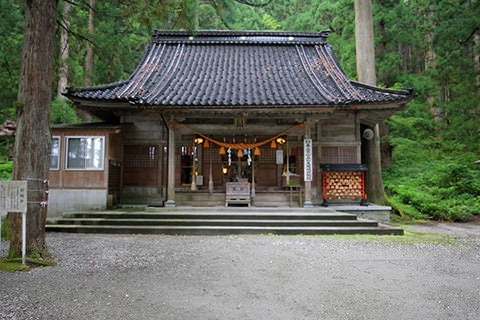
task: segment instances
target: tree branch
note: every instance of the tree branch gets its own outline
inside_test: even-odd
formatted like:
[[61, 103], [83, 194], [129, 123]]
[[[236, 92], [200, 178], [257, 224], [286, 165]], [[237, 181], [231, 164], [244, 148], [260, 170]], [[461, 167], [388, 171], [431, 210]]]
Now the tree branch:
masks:
[[249, 1], [245, 0], [233, 0], [236, 2], [253, 7], [264, 7], [270, 4], [273, 0], [267, 0], [267, 2], [263, 3], [253, 3]]
[[75, 2], [70, 0], [63, 0], [63, 1], [71, 4], [75, 6], [82, 7], [87, 9], [92, 10], [95, 12], [96, 12], [94, 8], [93, 9], [87, 1], [80, 1], [80, 3]]
[[[89, 42], [92, 46], [97, 47], [95, 43], [89, 39], [82, 35], [73, 31], [69, 28], [64, 25], [63, 22], [57, 19], [57, 25], [58, 25], [63, 29], [65, 30], [70, 34], [79, 39]], [[62, 19], [63, 21], [63, 16]]]
[[215, 0], [211, 0], [209, 1], [212, 6], [215, 10], [217, 15], [220, 19], [224, 25], [227, 29], [232, 30], [232, 28], [226, 21], [220, 11], [220, 9], [216, 3]]
[[463, 45], [467, 43], [472, 38], [476, 32], [480, 30], [480, 28], [479, 27], [475, 27], [470, 34], [465, 40], [459, 40], [459, 43]]

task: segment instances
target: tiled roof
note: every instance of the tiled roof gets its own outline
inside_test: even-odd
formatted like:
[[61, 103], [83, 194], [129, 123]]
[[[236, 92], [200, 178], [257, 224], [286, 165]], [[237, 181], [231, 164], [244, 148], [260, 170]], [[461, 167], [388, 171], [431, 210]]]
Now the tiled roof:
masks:
[[332, 106], [339, 105], [401, 103], [410, 100], [413, 96], [412, 90], [390, 90], [364, 85], [349, 79], [340, 67], [335, 57], [331, 46], [326, 42], [328, 32], [310, 33], [238, 31], [200, 31], [192, 36], [182, 31], [157, 31], [145, 50], [145, 54], [137, 68], [127, 80], [102, 86], [71, 89], [65, 95], [75, 100], [96, 100], [116, 102], [126, 102], [134, 105], [199, 108], [234, 107], [323, 105]]
[[120, 129], [124, 127], [127, 127], [132, 125], [132, 123], [128, 123], [108, 122], [89, 122], [91, 123], [87, 123], [65, 124], [55, 124], [51, 125], [52, 130], [53, 129]]

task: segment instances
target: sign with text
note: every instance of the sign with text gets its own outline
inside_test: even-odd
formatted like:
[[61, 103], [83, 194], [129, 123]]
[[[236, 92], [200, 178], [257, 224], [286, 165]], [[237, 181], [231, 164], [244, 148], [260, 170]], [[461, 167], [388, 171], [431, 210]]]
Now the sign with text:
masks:
[[304, 139], [304, 181], [312, 181], [313, 177], [313, 154], [312, 139]]
[[283, 150], [276, 150], [276, 164], [278, 165], [282, 165], [283, 163]]
[[27, 210], [27, 181], [0, 181], [0, 215], [5, 215], [9, 212], [20, 212], [25, 213]]

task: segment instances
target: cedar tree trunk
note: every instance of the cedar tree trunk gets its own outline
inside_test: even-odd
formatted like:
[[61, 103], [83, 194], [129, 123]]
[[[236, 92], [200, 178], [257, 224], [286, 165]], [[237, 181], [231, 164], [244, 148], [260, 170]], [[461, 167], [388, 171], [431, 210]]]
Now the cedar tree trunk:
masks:
[[58, 74], [59, 72], [59, 78], [57, 88], [57, 97], [64, 98], [61, 94], [65, 89], [67, 85], [68, 81], [68, 65], [67, 60], [69, 56], [69, 52], [68, 33], [67, 29], [69, 29], [70, 23], [70, 15], [71, 3], [65, 1], [63, 11], [63, 19], [62, 21], [64, 28], [61, 29], [60, 44], [60, 64]]
[[[90, 0], [89, 5], [90, 6], [89, 11], [88, 30], [89, 34], [88, 37], [90, 41], [87, 41], [86, 46], [85, 69], [85, 86], [91, 86], [93, 82], [92, 79], [94, 72], [94, 53], [92, 43], [94, 39], [94, 16], [95, 12], [94, 9], [96, 4], [96, 0]], [[77, 110], [77, 116], [82, 119], [86, 122], [92, 121], [92, 117], [87, 111]]]
[[[92, 44], [87, 40], [86, 47], [85, 72], [85, 86], [92, 86], [92, 78], [94, 71], [94, 54]], [[89, 18], [88, 25], [88, 29], [89, 35], [88, 37], [90, 41], [93, 41], [94, 37], [94, 8], [97, 0], [90, 0]]]
[[[374, 39], [373, 25], [372, 6], [371, 0], [355, 0], [354, 4], [355, 10], [355, 27], [356, 49], [356, 63], [358, 80], [363, 83], [374, 86], [376, 85], [375, 62]], [[367, 157], [368, 161], [367, 186], [367, 194], [370, 201], [380, 203], [384, 201], [384, 191], [381, 166], [380, 146], [379, 125], [377, 124], [372, 128], [375, 133], [375, 138], [367, 141]]]
[[[51, 142], [50, 127], [50, 106], [52, 98], [55, 35], [56, 23], [57, 0], [26, 0], [24, 12], [24, 39], [20, 71], [17, 112], [17, 127], [15, 141], [15, 155], [12, 180], [29, 180], [28, 200], [36, 203], [29, 203], [27, 215], [27, 242], [26, 246], [28, 255], [37, 254], [43, 255], [47, 254], [45, 238], [45, 228], [47, 208], [42, 208], [38, 202], [45, 197], [43, 193], [33, 191], [43, 185], [42, 181], [48, 178], [50, 146]], [[13, 230], [10, 245], [10, 257], [21, 256], [22, 235], [21, 228], [21, 215], [10, 213], [9, 218]]]

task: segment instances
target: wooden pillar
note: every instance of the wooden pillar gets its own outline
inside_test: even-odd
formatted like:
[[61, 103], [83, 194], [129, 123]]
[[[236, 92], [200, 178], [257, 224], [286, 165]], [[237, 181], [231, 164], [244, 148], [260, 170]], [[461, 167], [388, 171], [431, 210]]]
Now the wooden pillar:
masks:
[[251, 156], [252, 160], [251, 164], [252, 168], [252, 174], [251, 193], [251, 202], [254, 207], [255, 205], [255, 198], [256, 192], [255, 187], [256, 189], [255, 180], [255, 160], [254, 149], [252, 149], [253, 154], [252, 152]]
[[198, 148], [194, 143], [192, 147], [193, 152], [192, 163], [192, 177], [191, 190], [193, 191], [197, 191], [198, 189], [196, 183], [196, 176], [195, 172], [196, 170], [196, 161], [195, 161], [198, 155]]
[[175, 161], [176, 157], [175, 155], [176, 151], [175, 138], [175, 123], [169, 123], [168, 128], [169, 132], [168, 139], [168, 176], [167, 201], [165, 205], [167, 207], [176, 207], [175, 198]]
[[[305, 186], [305, 199], [303, 205], [303, 207], [308, 208], [313, 207], [312, 200], [312, 192], [311, 181], [312, 180], [308, 181], [304, 180]], [[305, 128], [305, 138], [303, 139], [311, 139], [311, 127], [310, 123], [307, 122]], [[314, 167], [313, 160], [313, 153], [311, 156], [312, 161], [311, 166], [312, 171]], [[305, 158], [306, 154], [304, 149], [304, 162], [305, 162]], [[304, 174], [304, 179], [308, 178], [307, 177], [306, 178]], [[305, 163], [304, 163], [304, 167], [305, 167]], [[312, 174], [313, 176], [313, 171]]]
[[379, 125], [378, 123], [373, 127], [374, 135], [374, 139], [368, 140], [367, 161], [368, 166], [367, 179], [367, 195], [369, 202], [378, 203], [382, 203], [384, 199], [384, 188], [382, 178], [381, 163], [381, 159], [380, 152], [374, 152], [380, 149], [380, 140]]

